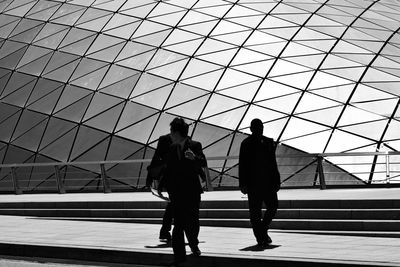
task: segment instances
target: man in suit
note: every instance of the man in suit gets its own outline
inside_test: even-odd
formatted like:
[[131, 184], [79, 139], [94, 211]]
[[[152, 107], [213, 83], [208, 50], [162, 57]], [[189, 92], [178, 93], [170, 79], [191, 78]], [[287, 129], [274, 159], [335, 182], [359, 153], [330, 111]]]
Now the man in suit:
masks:
[[[275, 149], [276, 148], [273, 139], [263, 136], [263, 125], [260, 119], [252, 119], [250, 127], [252, 134], [241, 142], [239, 158], [239, 185], [240, 189], [243, 194], [248, 194], [248, 200], [250, 216], [250, 220], [253, 230], [253, 232], [259, 246], [266, 246], [272, 243], [272, 241], [268, 234], [269, 226], [276, 214], [278, 206], [278, 200], [277, 193], [280, 188], [280, 176], [276, 162]], [[266, 211], [262, 217], [262, 204], [265, 203]]]
[[[159, 137], [157, 147], [153, 156], [150, 164], [148, 170], [153, 167], [163, 166], [166, 162], [166, 160], [172, 140], [170, 134], [166, 134]], [[170, 232], [173, 218], [172, 209], [170, 202], [168, 202], [164, 212], [162, 224], [159, 235], [159, 238], [161, 241], [170, 242], [172, 238]], [[154, 179], [161, 179], [161, 177], [152, 177], [149, 170], [146, 181], [146, 187], [149, 188], [151, 187]]]
[[165, 187], [168, 193], [171, 203], [173, 212], [174, 224], [172, 235], [172, 244], [174, 255], [174, 264], [178, 266], [186, 261], [186, 255], [184, 235], [186, 235], [192, 253], [196, 256], [200, 256], [201, 252], [198, 247], [199, 221], [199, 209], [201, 198], [200, 196], [203, 192], [199, 177], [202, 167], [206, 166], [206, 162], [201, 143], [191, 140], [188, 136], [189, 125], [181, 118], [175, 118], [170, 124], [170, 135], [172, 143], [169, 147], [169, 151], [167, 156], [165, 173], [160, 186]]

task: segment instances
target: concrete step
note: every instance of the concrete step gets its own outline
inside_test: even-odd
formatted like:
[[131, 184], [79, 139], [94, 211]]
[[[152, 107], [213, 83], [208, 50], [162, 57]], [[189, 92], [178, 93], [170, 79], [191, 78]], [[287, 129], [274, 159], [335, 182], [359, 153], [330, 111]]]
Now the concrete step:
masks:
[[[164, 208], [168, 204], [164, 201], [90, 201], [86, 202], [78, 201], [72, 201], [70, 202], [4, 202], [0, 203], [0, 208], [52, 208], [73, 209], [78, 208], [85, 209], [89, 208], [114, 209], [151, 209]], [[290, 208], [295, 209], [365, 209], [393, 209], [400, 208], [400, 200], [385, 199], [361, 200], [353, 200], [283, 200], [279, 201], [279, 207], [282, 209], [286, 209]], [[231, 200], [227, 201], [223, 200], [207, 201], [201, 201], [201, 208], [208, 209], [248, 209], [247, 199], [241, 200]]]
[[[125, 217], [129, 218], [142, 217], [162, 217], [165, 209], [29, 209], [25, 208], [5, 209], [0, 209], [0, 215], [42, 216], [61, 217]], [[285, 219], [351, 219], [396, 220], [400, 220], [400, 209], [314, 209], [279, 209], [276, 218]], [[205, 218], [231, 218], [244, 219], [249, 218], [249, 213], [247, 209], [200, 209], [200, 217]]]
[[[332, 220], [302, 219], [274, 219], [271, 225], [271, 229], [290, 230], [303, 230], [326, 231], [371, 231], [400, 232], [400, 224], [398, 220]], [[116, 218], [76, 217], [44, 217], [45, 219], [87, 221], [107, 222], [124, 223], [137, 223], [162, 224], [162, 218]], [[222, 219], [200, 218], [200, 224], [203, 226], [226, 227], [232, 227], [247, 228], [251, 227], [249, 219]]]

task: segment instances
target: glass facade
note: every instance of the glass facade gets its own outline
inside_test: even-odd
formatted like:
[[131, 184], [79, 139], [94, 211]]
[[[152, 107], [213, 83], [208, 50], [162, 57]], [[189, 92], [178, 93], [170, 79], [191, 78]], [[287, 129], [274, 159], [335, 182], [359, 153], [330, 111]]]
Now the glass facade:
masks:
[[[183, 116], [191, 125], [190, 132], [193, 138], [202, 142], [206, 156], [236, 156], [241, 142], [249, 132], [249, 122], [257, 116], [264, 122], [265, 134], [282, 144], [278, 152], [289, 153], [293, 149], [304, 153], [394, 151], [400, 150], [400, 33], [400, 2], [392, 0], [371, 1], [367, 0], [284, 0], [164, 0], [0, 0], [0, 163], [136, 159], [151, 158], [159, 136], [168, 132], [170, 121], [176, 116]], [[232, 184], [237, 176], [236, 161], [210, 162], [214, 177], [219, 177], [219, 184]], [[376, 162], [371, 158], [369, 168]]]

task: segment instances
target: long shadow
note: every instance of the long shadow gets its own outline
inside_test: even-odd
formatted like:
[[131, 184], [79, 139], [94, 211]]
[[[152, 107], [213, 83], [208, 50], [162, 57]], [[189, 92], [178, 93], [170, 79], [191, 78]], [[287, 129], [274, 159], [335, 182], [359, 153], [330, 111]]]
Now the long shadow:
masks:
[[282, 245], [272, 245], [264, 246], [254, 245], [252, 246], [251, 246], [240, 249], [240, 251], [262, 251], [267, 250], [274, 249], [281, 246]]

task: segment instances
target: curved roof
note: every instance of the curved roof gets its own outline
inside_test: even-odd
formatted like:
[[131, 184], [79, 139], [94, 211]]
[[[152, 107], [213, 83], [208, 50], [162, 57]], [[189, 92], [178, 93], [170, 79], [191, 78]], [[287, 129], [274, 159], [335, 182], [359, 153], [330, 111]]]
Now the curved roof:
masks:
[[159, 136], [167, 132], [169, 123], [174, 116], [181, 116], [191, 123], [192, 138], [201, 141], [208, 156], [237, 155], [240, 142], [248, 132], [250, 120], [258, 116], [264, 123], [265, 134], [287, 146], [307, 153], [372, 151], [381, 150], [398, 151], [400, 146], [400, 112], [399, 108], [400, 82], [400, 3], [396, 1], [322, 0], [293, 1], [229, 0], [174, 0], [164, 1], [142, 0], [129, 1], [81, 0], [64, 1], [50, 0], [0, 0], [0, 158], [0, 162], [104, 160], [150, 157]]

